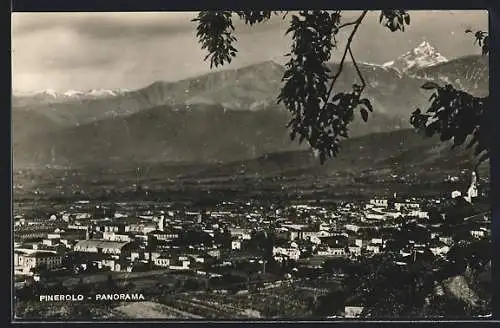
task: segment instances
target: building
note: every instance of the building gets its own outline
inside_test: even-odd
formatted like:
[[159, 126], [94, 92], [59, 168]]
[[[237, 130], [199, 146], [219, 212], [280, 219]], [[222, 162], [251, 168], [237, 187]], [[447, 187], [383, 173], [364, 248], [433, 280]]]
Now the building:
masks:
[[350, 246], [348, 248], [350, 254], [356, 256], [360, 256], [361, 254], [362, 248], [358, 246], [354, 245]]
[[454, 244], [453, 243], [453, 238], [450, 236], [439, 236], [439, 241], [440, 241], [445, 244], [448, 245]]
[[78, 242], [74, 247], [74, 252], [94, 253], [103, 254], [124, 255], [128, 253], [131, 254], [130, 249], [132, 244], [128, 242], [121, 242], [93, 239], [88, 240], [83, 240]]
[[301, 252], [298, 248], [290, 247], [273, 247], [273, 256], [279, 255], [283, 255], [288, 257], [289, 258], [294, 260], [298, 260], [300, 257]]
[[318, 247], [317, 254], [319, 256], [345, 256], [346, 254], [345, 248], [343, 247], [330, 247], [325, 245], [321, 245]]
[[421, 218], [419, 219], [428, 219], [429, 217], [428, 212], [420, 210], [413, 210], [409, 212], [409, 216]]
[[14, 232], [14, 239], [17, 241], [22, 241], [47, 238], [48, 234], [54, 231], [52, 228], [48, 227], [39, 227], [35, 228], [23, 228], [15, 229]]
[[478, 238], [484, 238], [486, 235], [486, 231], [484, 230], [471, 230], [470, 233], [473, 237]]
[[438, 244], [433, 247], [430, 248], [430, 251], [436, 256], [443, 256], [447, 254], [449, 252], [450, 248], [450, 247], [442, 243], [440, 244]]
[[15, 272], [19, 274], [29, 274], [33, 269], [38, 268], [44, 268], [48, 270], [54, 270], [58, 269], [62, 267], [62, 255], [52, 252], [40, 251], [32, 253], [26, 253], [19, 251], [14, 251], [14, 262]]
[[169, 258], [165, 256], [161, 256], [155, 259], [154, 260], [154, 264], [155, 266], [168, 268], [170, 266], [170, 262], [171, 262], [170, 258]]
[[229, 228], [229, 231], [231, 235], [231, 237], [236, 237], [240, 239], [246, 240], [250, 240], [251, 238], [251, 229], [239, 228]]
[[124, 233], [119, 233], [112, 231], [104, 231], [103, 234], [102, 239], [110, 241], [121, 242], [130, 242], [131, 240], [130, 236], [128, 234]]
[[420, 209], [420, 204], [416, 203], [406, 202], [396, 202], [395, 204], [394, 202], [394, 207], [397, 211], [408, 210], [416, 210]]
[[471, 175], [471, 183], [467, 191], [467, 194], [464, 199], [470, 203], [472, 203], [473, 199], [478, 197], [477, 175], [475, 171], [473, 171]]
[[234, 250], [241, 250], [241, 241], [239, 240], [233, 240], [231, 243], [231, 249]]
[[348, 318], [359, 318], [361, 315], [364, 309], [364, 307], [360, 306], [345, 306], [344, 311], [345, 317]]
[[385, 214], [376, 212], [375, 211], [365, 212], [365, 219], [368, 220], [384, 220], [385, 218]]
[[370, 202], [371, 205], [379, 207], [388, 207], [388, 200], [384, 199], [371, 199]]
[[361, 228], [357, 225], [353, 224], [346, 224], [345, 227], [346, 230], [349, 231], [358, 232], [360, 229]]
[[169, 229], [165, 228], [162, 230], [154, 230], [148, 234], [156, 238], [157, 240], [162, 241], [169, 241], [174, 240], [180, 238], [180, 234], [179, 233]]
[[380, 253], [380, 249], [381, 249], [380, 245], [374, 244], [370, 243], [372, 244], [367, 245], [366, 250], [371, 253], [376, 254]]
[[86, 238], [86, 230], [78, 229], [57, 229], [47, 235], [48, 240], [49, 239], [58, 239], [77, 240], [82, 240]]

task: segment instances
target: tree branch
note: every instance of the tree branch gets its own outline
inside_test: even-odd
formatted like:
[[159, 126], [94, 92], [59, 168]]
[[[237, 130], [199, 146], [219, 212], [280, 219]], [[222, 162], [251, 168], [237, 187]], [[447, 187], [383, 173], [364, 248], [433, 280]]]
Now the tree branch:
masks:
[[360, 78], [362, 85], [360, 92], [362, 92], [364, 89], [366, 85], [365, 81], [363, 77], [356, 61], [353, 55], [352, 50], [349, 44], [348, 49], [349, 53], [352, 61], [354, 65], [358, 75]]
[[352, 24], [353, 23], [354, 27], [352, 31], [347, 40], [347, 44], [344, 51], [342, 58], [340, 62], [338, 71], [337, 72], [334, 76], [330, 85], [329, 89], [325, 98], [325, 102], [323, 106], [324, 110], [327, 104], [336, 81], [342, 72], [345, 59], [350, 48], [350, 45], [357, 30], [362, 21], [366, 15], [368, 11], [369, 10], [364, 10], [362, 14], [353, 22], [352, 22], [344, 24], [343, 25], [347, 26]]

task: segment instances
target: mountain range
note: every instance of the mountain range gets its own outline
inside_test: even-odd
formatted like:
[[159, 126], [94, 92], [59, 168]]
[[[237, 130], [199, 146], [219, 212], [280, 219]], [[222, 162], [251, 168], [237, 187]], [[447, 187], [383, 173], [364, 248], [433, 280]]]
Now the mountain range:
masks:
[[[117, 90], [57, 93], [49, 92], [12, 96], [14, 168], [60, 165], [66, 167], [79, 167], [121, 163], [203, 162], [208, 163], [228, 163], [247, 160], [285, 151], [306, 151], [306, 146], [290, 141], [286, 125], [290, 116], [284, 108], [276, 104], [276, 98], [280, 90], [284, 67], [272, 61], [268, 61], [237, 69], [219, 71], [175, 82], [158, 81], [138, 90]], [[375, 110], [366, 124], [358, 117], [349, 129], [352, 138], [408, 129], [409, 114], [417, 107], [428, 104], [429, 93], [419, 87], [427, 80], [450, 83], [473, 94], [484, 95], [488, 94], [488, 62], [486, 57], [472, 56], [446, 60], [427, 42], [389, 63], [381, 64], [360, 63], [360, 69], [367, 83], [365, 95], [371, 101]], [[348, 91], [357, 77], [356, 70], [352, 63], [346, 63], [343, 72], [336, 85], [336, 91]], [[331, 62], [330, 67], [334, 71], [339, 65]]]

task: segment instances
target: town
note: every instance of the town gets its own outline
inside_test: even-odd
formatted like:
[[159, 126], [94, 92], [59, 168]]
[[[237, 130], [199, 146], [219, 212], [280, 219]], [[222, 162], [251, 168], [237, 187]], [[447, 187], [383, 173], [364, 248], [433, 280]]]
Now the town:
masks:
[[[372, 298], [377, 278], [368, 278], [382, 263], [401, 276], [415, 270], [414, 266], [427, 264], [425, 275], [436, 274], [421, 284], [432, 290], [443, 288], [438, 282], [476, 266], [483, 269], [490, 262], [487, 254], [468, 256], [476, 260], [458, 265], [465, 255], [456, 251], [465, 243], [489, 243], [491, 217], [488, 211], [474, 210], [474, 203], [482, 198], [473, 172], [469, 188], [465, 192], [455, 191], [440, 199], [400, 197], [396, 194], [364, 201], [317, 204], [301, 203], [280, 205], [251, 201], [223, 201], [211, 208], [194, 208], [172, 203], [100, 203], [84, 200], [78, 201], [47, 217], [17, 214], [15, 220], [14, 264], [16, 283], [16, 299], [19, 313], [40, 294], [59, 294], [71, 291], [100, 293], [105, 289], [118, 293], [143, 293], [147, 301], [163, 304], [173, 318], [319, 318], [385, 316], [377, 311], [380, 301]], [[117, 304], [111, 305], [123, 311], [109, 310], [119, 317], [134, 304]], [[329, 296], [337, 299], [334, 305], [325, 306]], [[424, 301], [431, 307], [432, 300], [427, 297]]]

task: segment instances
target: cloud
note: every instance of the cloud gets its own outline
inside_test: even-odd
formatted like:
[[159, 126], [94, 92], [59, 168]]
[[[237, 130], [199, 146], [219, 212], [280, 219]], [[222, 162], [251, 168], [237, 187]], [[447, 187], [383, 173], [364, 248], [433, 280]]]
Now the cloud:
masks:
[[[210, 66], [202, 60], [206, 52], [201, 49], [195, 37], [195, 23], [189, 21], [197, 15], [193, 12], [145, 12], [141, 13], [14, 13], [12, 19], [12, 50], [13, 82], [16, 89], [27, 90], [51, 88], [58, 90], [101, 88], [137, 88], [158, 80], [176, 80], [208, 72]], [[404, 32], [391, 33], [378, 22], [378, 13], [372, 12], [365, 19], [356, 36], [353, 48], [358, 60], [379, 63], [390, 60], [413, 47], [424, 38], [436, 46], [443, 55], [450, 58], [476, 52], [472, 40], [463, 34], [466, 27], [487, 28], [487, 16], [485, 11], [452, 12], [422, 11], [413, 11], [411, 26]], [[235, 22], [238, 53], [238, 58], [225, 68], [235, 68], [240, 66], [270, 59], [283, 61], [283, 55], [289, 50], [290, 37], [284, 35], [287, 27], [287, 21], [275, 16], [271, 21], [250, 27], [239, 21]], [[345, 20], [351, 20], [356, 16], [356, 12], [346, 12]], [[333, 59], [338, 59], [340, 51], [333, 53]], [[450, 32], [455, 32], [452, 38]]]
[[195, 17], [195, 12], [173, 12], [167, 13], [151, 12], [123, 13], [116, 12], [112, 13], [13, 13], [13, 37], [29, 33], [38, 32], [43, 30], [64, 29], [72, 30], [76, 33], [89, 38], [104, 39], [135, 36], [144, 37], [166, 36], [186, 31], [192, 30], [194, 25], [190, 20]]

